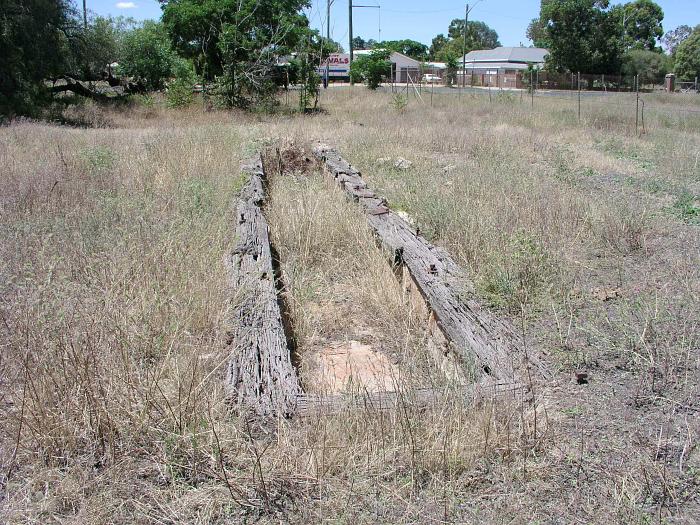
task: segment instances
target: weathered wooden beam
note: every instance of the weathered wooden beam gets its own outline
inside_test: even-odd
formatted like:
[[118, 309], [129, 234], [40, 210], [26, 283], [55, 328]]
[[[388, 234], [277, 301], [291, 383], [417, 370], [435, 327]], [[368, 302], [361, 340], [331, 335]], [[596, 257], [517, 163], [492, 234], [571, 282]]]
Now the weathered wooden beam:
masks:
[[492, 384], [487, 386], [476, 384], [455, 386], [444, 389], [422, 388], [403, 391], [392, 391], [326, 395], [320, 394], [301, 394], [297, 399], [296, 414], [303, 417], [337, 414], [349, 410], [365, 409], [370, 410], [393, 410], [403, 407], [414, 409], [429, 409], [440, 405], [444, 400], [446, 396], [453, 395], [458, 397], [468, 404], [474, 404], [491, 399], [512, 397], [519, 400], [528, 393], [528, 389], [522, 385], [514, 383]]
[[241, 410], [251, 410], [261, 416], [279, 415], [288, 416], [294, 412], [297, 398], [302, 392], [287, 342], [276, 288], [268, 225], [261, 210], [265, 199], [264, 171], [260, 157], [241, 168], [249, 177], [239, 196], [237, 204], [236, 231], [237, 244], [226, 259], [231, 287], [234, 292], [234, 312], [231, 320], [230, 349], [227, 378], [227, 389], [232, 402]]
[[359, 171], [354, 168], [335, 150], [323, 144], [314, 147], [314, 155], [322, 161], [328, 174], [336, 180], [342, 189], [365, 210], [368, 222], [384, 246], [406, 267], [424, 299], [438, 326], [448, 341], [450, 348], [463, 364], [472, 363], [486, 375], [485, 382], [507, 383], [512, 382], [525, 383], [529, 381], [528, 368], [535, 369], [537, 373], [546, 374], [545, 368], [534, 355], [527, 355], [523, 341], [509, 323], [486, 310], [467, 292], [469, 279], [445, 250], [433, 245], [420, 235], [401, 217], [390, 210], [385, 200], [377, 196], [369, 190]]

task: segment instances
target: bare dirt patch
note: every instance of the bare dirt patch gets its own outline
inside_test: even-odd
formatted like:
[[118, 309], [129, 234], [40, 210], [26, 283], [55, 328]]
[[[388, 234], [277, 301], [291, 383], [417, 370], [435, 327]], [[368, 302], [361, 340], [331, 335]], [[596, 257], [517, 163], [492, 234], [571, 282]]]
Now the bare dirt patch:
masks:
[[374, 393], [388, 391], [396, 391], [399, 377], [398, 367], [389, 361], [387, 356], [358, 341], [349, 341], [333, 343], [324, 348], [314, 352], [312, 358], [318, 362], [318, 369], [315, 373], [318, 378], [318, 383], [313, 386], [313, 390], [324, 393], [359, 392]]

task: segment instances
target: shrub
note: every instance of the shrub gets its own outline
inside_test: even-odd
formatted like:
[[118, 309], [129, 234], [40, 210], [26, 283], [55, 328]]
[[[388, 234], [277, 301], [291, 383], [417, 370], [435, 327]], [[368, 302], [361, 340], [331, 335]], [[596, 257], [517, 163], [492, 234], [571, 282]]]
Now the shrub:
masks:
[[403, 112], [408, 104], [408, 97], [401, 93], [396, 93], [392, 95], [392, 99], [391, 104], [394, 109], [399, 112]]
[[369, 89], [374, 90], [378, 88], [381, 83], [382, 78], [391, 74], [391, 62], [389, 61], [390, 51], [386, 50], [374, 50], [368, 55], [363, 55], [354, 60], [350, 69], [350, 76], [354, 82], [364, 81]]
[[627, 52], [623, 58], [623, 73], [628, 76], [632, 76], [639, 75], [640, 84], [658, 84], [663, 83], [664, 76], [670, 69], [669, 57], [661, 53], [653, 51], [638, 49], [634, 49]]
[[175, 80], [169, 83], [166, 96], [166, 102], [168, 106], [172, 108], [183, 107], [190, 105], [193, 101], [194, 97], [193, 92], [193, 86], [196, 82], [196, 76], [192, 64], [188, 61], [179, 59], [174, 66]]

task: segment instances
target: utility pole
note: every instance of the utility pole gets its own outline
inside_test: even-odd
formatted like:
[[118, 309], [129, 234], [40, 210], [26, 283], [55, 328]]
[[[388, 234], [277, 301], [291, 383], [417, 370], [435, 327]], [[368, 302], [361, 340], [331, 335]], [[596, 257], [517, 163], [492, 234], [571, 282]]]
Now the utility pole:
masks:
[[[353, 6], [352, 4], [353, 0], [348, 0], [349, 10], [349, 58], [350, 62], [348, 63], [351, 68], [354, 57], [353, 51]], [[353, 85], [354, 83], [351, 74], [350, 77], [350, 84]]]
[[84, 28], [87, 29], [87, 17], [86, 0], [83, 0], [83, 16]]
[[[349, 46], [350, 64], [351, 66], [354, 59], [353, 34], [353, 8], [373, 8], [378, 9], [380, 14], [380, 5], [353, 5], [353, 0], [349, 0], [348, 4], [349, 12]], [[380, 22], [379, 38], [381, 39], [381, 17]], [[351, 76], [350, 81], [351, 85], [354, 84]]]
[[466, 85], [466, 62], [465, 55], [466, 57], [467, 34], [468, 20], [468, 16], [470, 12], [481, 0], [476, 0], [472, 5], [471, 10], [468, 3], [465, 6], [464, 30], [463, 33], [463, 59], [462, 57], [463, 65], [462, 71], [463, 75], [463, 89]]
[[[331, 6], [334, 0], [327, 0], [327, 2], [326, 37], [329, 45], [330, 43], [330, 14]], [[329, 82], [330, 66], [330, 56], [326, 58], [326, 66], [324, 87], [328, 87], [327, 86]]]
[[327, 0], [327, 26], [326, 37], [330, 42], [330, 18], [331, 4], [332, 6], [334, 0]]
[[466, 51], [467, 31], [467, 27], [469, 10], [469, 6], [468, 2], [465, 6], [465, 17], [464, 21], [463, 42], [463, 59], [462, 57], [463, 65], [463, 79], [462, 86], [464, 90], [466, 83]]

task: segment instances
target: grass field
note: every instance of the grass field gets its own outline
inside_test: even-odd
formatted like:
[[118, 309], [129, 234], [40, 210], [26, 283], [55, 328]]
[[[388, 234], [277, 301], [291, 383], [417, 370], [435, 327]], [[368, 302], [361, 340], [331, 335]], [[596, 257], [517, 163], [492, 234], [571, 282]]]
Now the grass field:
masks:
[[[17, 523], [696, 523], [700, 508], [700, 96], [644, 94], [644, 133], [635, 134], [634, 98], [623, 94], [583, 101], [580, 123], [575, 99], [537, 97], [533, 103], [517, 94], [447, 95], [409, 99], [405, 108], [389, 93], [370, 93], [360, 86], [323, 92], [322, 113], [308, 116], [166, 109], [159, 101], [119, 108], [73, 107], [69, 117], [94, 127], [74, 128], [35, 122], [19, 122], [0, 128], [0, 416], [1, 521]], [[556, 378], [535, 385], [536, 404], [512, 399], [472, 406], [462, 402], [425, 352], [425, 326], [405, 298], [357, 209], [315, 171], [273, 178], [266, 212], [279, 255], [306, 388], [318, 387], [319, 353], [331, 343], [355, 341], [372, 347], [403, 385], [440, 385], [446, 398], [429, 411], [366, 409], [322, 418], [283, 420], [260, 426], [229, 412], [223, 384], [231, 301], [223, 259], [233, 245], [234, 200], [243, 182], [238, 163], [265, 147], [285, 144], [307, 149], [318, 140], [337, 146], [394, 209], [405, 212], [431, 241], [446, 248], [470, 274], [477, 298], [514, 323], [532, 349], [542, 355]], [[589, 383], [577, 384], [575, 373], [588, 373]]]

